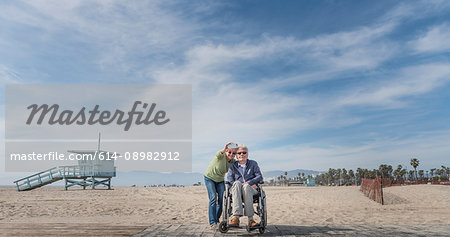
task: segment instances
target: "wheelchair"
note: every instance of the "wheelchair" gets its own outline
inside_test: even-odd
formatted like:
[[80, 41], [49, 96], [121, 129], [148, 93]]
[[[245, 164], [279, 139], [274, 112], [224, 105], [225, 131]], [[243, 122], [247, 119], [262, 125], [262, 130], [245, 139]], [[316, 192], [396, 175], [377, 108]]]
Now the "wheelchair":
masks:
[[[257, 189], [258, 193], [253, 196], [253, 207], [256, 203], [256, 207], [255, 214], [259, 216], [260, 221], [258, 225], [251, 227], [247, 225], [246, 228], [248, 232], [258, 229], [260, 234], [264, 234], [267, 223], [267, 216], [266, 197], [263, 191], [262, 187], [263, 181], [262, 181], [257, 184], [258, 188]], [[225, 190], [223, 200], [223, 209], [222, 220], [219, 225], [219, 231], [222, 233], [227, 233], [231, 226], [229, 224], [229, 220], [232, 215], [232, 198], [230, 190], [232, 185], [227, 181], [225, 186]]]

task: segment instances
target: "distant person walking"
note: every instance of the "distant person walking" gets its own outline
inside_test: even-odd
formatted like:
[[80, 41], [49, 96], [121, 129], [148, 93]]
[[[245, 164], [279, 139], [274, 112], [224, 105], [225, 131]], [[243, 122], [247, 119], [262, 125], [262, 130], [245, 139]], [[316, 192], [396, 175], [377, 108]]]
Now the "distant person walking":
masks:
[[209, 202], [209, 223], [212, 228], [217, 228], [222, 211], [223, 194], [225, 190], [224, 177], [228, 170], [231, 164], [235, 162], [234, 158], [236, 154], [236, 148], [228, 148], [232, 143], [230, 142], [225, 145], [224, 149], [217, 152], [214, 158], [209, 165], [204, 175], [205, 183], [208, 192]]

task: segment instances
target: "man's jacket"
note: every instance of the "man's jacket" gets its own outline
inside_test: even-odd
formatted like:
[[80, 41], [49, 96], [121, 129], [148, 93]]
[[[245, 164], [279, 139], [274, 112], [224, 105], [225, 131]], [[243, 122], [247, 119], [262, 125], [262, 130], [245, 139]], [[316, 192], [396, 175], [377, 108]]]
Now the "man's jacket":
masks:
[[237, 162], [237, 161], [230, 165], [227, 175], [227, 177], [226, 181], [230, 182], [232, 185], [235, 181], [239, 181], [242, 183], [248, 182], [251, 185], [256, 184], [263, 180], [262, 174], [256, 161], [247, 159], [247, 161], [244, 173], [242, 176], [239, 166], [239, 162]]

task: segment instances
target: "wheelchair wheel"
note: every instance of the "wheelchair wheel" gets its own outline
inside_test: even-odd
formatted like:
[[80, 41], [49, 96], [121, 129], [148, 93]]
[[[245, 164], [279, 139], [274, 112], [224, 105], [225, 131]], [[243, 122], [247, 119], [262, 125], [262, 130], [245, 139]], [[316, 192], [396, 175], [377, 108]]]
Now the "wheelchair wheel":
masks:
[[221, 223], [220, 221], [219, 227], [219, 231], [222, 233], [227, 233], [229, 229], [229, 228], [226, 221], [222, 221]]
[[260, 223], [263, 229], [266, 225], [267, 227], [267, 214], [266, 199], [265, 195], [260, 198], [259, 208], [258, 212], [259, 210], [261, 220]]
[[227, 197], [227, 210], [228, 214], [227, 217], [230, 217], [232, 214], [232, 208], [229, 207], [231, 207], [232, 199], [231, 197]]
[[259, 227], [259, 232], [260, 234], [264, 234], [265, 230], [264, 226], [263, 228], [262, 226], [260, 229]]
[[228, 209], [229, 205], [228, 204], [228, 200], [226, 194], [224, 194], [223, 199], [223, 205], [222, 216], [224, 221], [227, 221], [228, 219]]
[[264, 195], [264, 203], [263, 201], [264, 205], [264, 227], [267, 226], [267, 207], [266, 202], [266, 198]]

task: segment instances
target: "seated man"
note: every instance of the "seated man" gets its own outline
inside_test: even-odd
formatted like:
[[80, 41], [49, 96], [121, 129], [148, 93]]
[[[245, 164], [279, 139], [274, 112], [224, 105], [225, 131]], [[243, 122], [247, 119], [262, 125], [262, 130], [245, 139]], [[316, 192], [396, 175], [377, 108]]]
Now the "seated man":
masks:
[[[258, 225], [253, 219], [254, 212], [253, 205], [253, 196], [258, 193], [256, 184], [263, 180], [259, 167], [256, 161], [252, 160], [248, 160], [248, 148], [244, 145], [239, 145], [237, 152], [237, 161], [230, 165], [227, 176], [227, 181], [232, 184], [231, 190], [233, 206], [233, 217], [228, 225], [233, 226], [239, 226], [239, 217], [243, 216], [243, 214], [248, 217], [249, 225], [251, 227]], [[242, 201], [245, 205], [244, 213], [243, 212]]]

